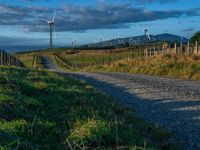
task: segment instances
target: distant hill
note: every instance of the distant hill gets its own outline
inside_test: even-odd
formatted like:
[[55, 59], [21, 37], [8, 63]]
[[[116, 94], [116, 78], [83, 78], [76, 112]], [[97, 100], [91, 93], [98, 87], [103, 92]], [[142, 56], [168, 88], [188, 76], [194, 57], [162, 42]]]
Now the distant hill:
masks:
[[183, 42], [184, 43], [189, 41], [187, 38], [178, 36], [176, 35], [170, 34], [164, 33], [166, 34], [161, 34], [154, 36], [156, 40], [164, 41], [173, 42]]
[[165, 33], [164, 34], [152, 35], [150, 35], [150, 40], [144, 40], [146, 39], [144, 35], [140, 36], [131, 37], [125, 38], [119, 38], [106, 41], [99, 42], [97, 43], [92, 43], [84, 46], [89, 47], [108, 47], [119, 46], [138, 45], [148, 43], [165, 42], [171, 42], [169, 43], [177, 42], [181, 42], [185, 43], [189, 41], [188, 39], [184, 37], [179, 37], [181, 36]]

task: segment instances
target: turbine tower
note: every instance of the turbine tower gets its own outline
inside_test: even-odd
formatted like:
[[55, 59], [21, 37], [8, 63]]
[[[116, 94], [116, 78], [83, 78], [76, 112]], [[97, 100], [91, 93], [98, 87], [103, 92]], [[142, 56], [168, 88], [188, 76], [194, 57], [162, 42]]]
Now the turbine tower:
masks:
[[51, 21], [47, 20], [47, 22], [49, 26], [50, 32], [50, 36], [49, 49], [52, 50], [53, 48], [53, 31], [54, 33], [54, 37], [56, 35], [55, 30], [55, 21], [56, 15], [56, 11], [54, 11], [54, 13], [53, 17]]
[[144, 30], [144, 37], [145, 39], [144, 40], [145, 42], [150, 40], [151, 39], [147, 28], [145, 29]]

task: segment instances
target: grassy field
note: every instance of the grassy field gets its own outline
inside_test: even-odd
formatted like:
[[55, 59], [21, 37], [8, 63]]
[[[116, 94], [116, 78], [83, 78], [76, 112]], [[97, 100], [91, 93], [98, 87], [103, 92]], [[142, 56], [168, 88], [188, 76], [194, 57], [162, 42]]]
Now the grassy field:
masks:
[[[180, 56], [178, 55], [173, 55], [167, 54], [154, 57], [146, 58], [140, 58], [137, 56], [144, 55], [137, 49], [119, 49], [117, 50], [92, 50], [94, 51], [89, 50], [75, 51], [66, 50], [50, 52], [44, 52], [36, 54], [38, 55], [47, 55], [55, 63], [59, 66], [67, 71], [81, 71], [102, 72], [100, 71], [107, 72], [122, 72], [138, 74], [158, 75], [159, 76], [171, 77], [187, 79], [200, 80], [200, 56], [192, 55], [187, 56], [185, 55]], [[22, 55], [18, 55], [19, 58], [26, 63], [31, 58]], [[41, 65], [36, 63], [38, 67]]]
[[[119, 51], [93, 51], [95, 52], [89, 51], [85, 51], [77, 52], [74, 54], [70, 54], [65, 51], [65, 56], [63, 53], [59, 53], [60, 61], [55, 61], [59, 65], [67, 70], [71, 71], [83, 71], [102, 72], [100, 71], [107, 72], [121, 72], [139, 74], [157, 75], [159, 76], [172, 77], [186, 79], [200, 80], [200, 56], [194, 55], [177, 55], [167, 54], [146, 58], [145, 57], [141, 58], [136, 56], [144, 55], [139, 52], [132, 50], [121, 50]], [[68, 65], [62, 65], [66, 63]]]
[[170, 140], [171, 134], [155, 125], [149, 123], [137, 117], [131, 109], [127, 107], [123, 108], [115, 101], [104, 94], [99, 92], [89, 85], [70, 76], [66, 76], [48, 72], [13, 68], [0, 68], [0, 142], [0, 150], [19, 149], [53, 149], [81, 149], [85, 148], [110, 149], [125, 149], [125, 148], [134, 150], [151, 149], [173, 149], [173, 146]]
[[130, 59], [128, 58], [126, 59], [113, 62], [111, 64], [107, 64], [100, 66], [96, 66], [88, 67], [84, 68], [84, 70], [89, 71], [112, 72], [122, 72], [136, 74], [143, 74], [161, 76], [168, 77], [185, 79], [200, 80], [200, 56], [180, 56], [165, 54], [167, 55], [164, 55], [153, 57], [146, 59], [147, 58]]
[[26, 66], [31, 67], [32, 67], [32, 63], [34, 58], [34, 55], [39, 56], [45, 55], [50, 57], [52, 61], [56, 63], [66, 69], [70, 69], [77, 70], [84, 69], [85, 67], [102, 65], [106, 64], [111, 63], [114, 61], [121, 60], [127, 58], [133, 58], [138, 56], [143, 54], [136, 51], [140, 50], [142, 50], [138, 48], [136, 49], [131, 48], [127, 49], [121, 48], [122, 49], [104, 50], [65, 50], [61, 49], [52, 51], [41, 51], [22, 53], [15, 54], [16, 57], [26, 64]]
[[32, 67], [36, 68], [40, 68], [41, 67], [41, 63], [40, 58], [39, 56], [44, 55], [52, 55], [53, 53], [54, 52], [44, 51], [32, 51], [34, 52], [29, 52], [25, 53], [27, 52], [19, 53], [15, 54], [15, 56], [25, 64], [28, 68], [32, 68]]

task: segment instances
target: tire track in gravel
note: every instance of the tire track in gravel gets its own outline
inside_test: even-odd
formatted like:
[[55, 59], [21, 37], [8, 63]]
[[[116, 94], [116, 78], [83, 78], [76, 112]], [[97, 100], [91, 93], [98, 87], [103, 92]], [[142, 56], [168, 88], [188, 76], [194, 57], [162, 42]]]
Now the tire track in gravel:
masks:
[[182, 145], [185, 149], [190, 150], [200, 150], [200, 81], [192, 81], [176, 79], [172, 79], [153, 76], [141, 75], [134, 75], [123, 73], [69, 73], [62, 71], [58, 70], [58, 67], [54, 67], [53, 63], [51, 70], [66, 74], [75, 76], [80, 79], [84, 80], [90, 84], [118, 100], [121, 104], [131, 106], [135, 110], [137, 114], [146, 119], [150, 121], [158, 124], [168, 129], [174, 133], [175, 139], [178, 144]]

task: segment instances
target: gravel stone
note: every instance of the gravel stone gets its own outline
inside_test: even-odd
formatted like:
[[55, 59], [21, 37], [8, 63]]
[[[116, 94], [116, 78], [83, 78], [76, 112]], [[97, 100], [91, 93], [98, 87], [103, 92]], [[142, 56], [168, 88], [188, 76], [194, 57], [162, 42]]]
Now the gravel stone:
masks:
[[49, 70], [67, 74], [68, 75], [72, 75], [80, 79], [84, 80], [98, 89], [104, 92], [118, 100], [120, 104], [131, 106], [138, 115], [171, 131], [174, 135], [174, 140], [184, 148], [182, 149], [191, 150], [200, 150], [200, 81], [195, 81], [176, 79], [160, 77], [157, 76], [139, 75], [123, 73], [86, 73], [80, 72], [72, 73], [66, 72], [61, 70], [50, 62], [48, 58], [44, 57], [44, 64], [47, 64]]

